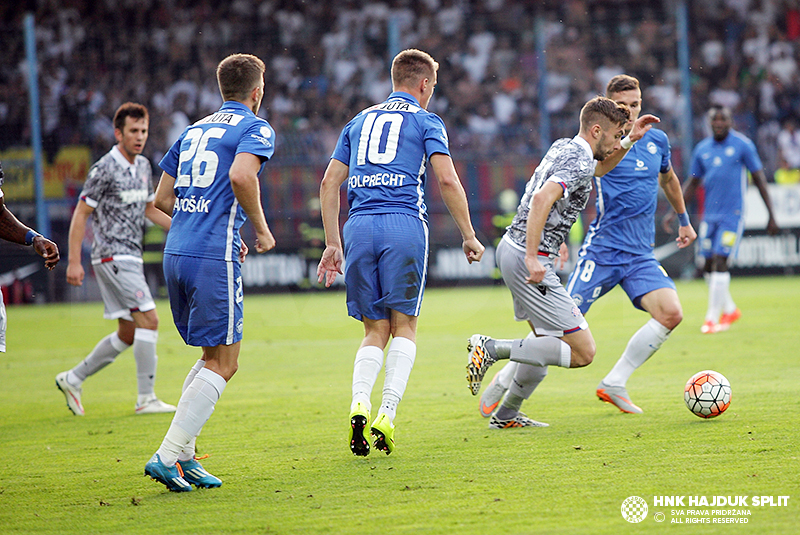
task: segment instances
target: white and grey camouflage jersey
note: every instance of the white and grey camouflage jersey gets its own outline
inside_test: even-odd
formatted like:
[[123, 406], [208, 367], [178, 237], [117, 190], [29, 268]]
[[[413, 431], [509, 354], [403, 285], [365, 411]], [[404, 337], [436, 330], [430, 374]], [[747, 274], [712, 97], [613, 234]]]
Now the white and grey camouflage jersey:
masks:
[[145, 212], [146, 204], [154, 199], [154, 192], [152, 184], [152, 169], [149, 160], [143, 156], [136, 155], [134, 165], [129, 163], [115, 145], [110, 151], [96, 162], [90, 170], [80, 196], [90, 207], [94, 208], [92, 226], [94, 236], [91, 255], [92, 262], [96, 263], [102, 259], [125, 255], [129, 255], [141, 258]]
[[587, 142], [577, 136], [571, 139], [563, 138], [553, 143], [536, 169], [528, 182], [516, 214], [511, 224], [507, 227], [506, 236], [515, 245], [524, 251], [526, 247], [526, 228], [532, 195], [548, 181], [554, 182], [563, 187], [563, 196], [555, 202], [547, 218], [540, 242], [539, 251], [548, 254], [558, 254], [559, 248], [579, 214], [587, 204], [592, 186], [592, 179], [597, 163]]

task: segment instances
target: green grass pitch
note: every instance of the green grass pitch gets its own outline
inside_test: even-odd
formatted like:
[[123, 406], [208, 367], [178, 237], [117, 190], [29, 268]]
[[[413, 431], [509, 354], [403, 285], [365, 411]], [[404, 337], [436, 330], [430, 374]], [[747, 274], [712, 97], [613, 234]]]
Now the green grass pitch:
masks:
[[[136, 380], [131, 349], [84, 384], [85, 418], [71, 416], [53, 376], [75, 365], [116, 324], [103, 320], [101, 303], [8, 308], [8, 352], [0, 357], [0, 445], [0, 533], [106, 534], [233, 533], [337, 534], [698, 533], [796, 533], [800, 522], [800, 360], [800, 277], [733, 278], [732, 293], [744, 315], [727, 333], [700, 335], [708, 293], [702, 281], [678, 283], [685, 319], [657, 354], [630, 378], [627, 389], [645, 414], [628, 416], [597, 400], [593, 391], [648, 315], [634, 309], [619, 288], [599, 301], [587, 316], [599, 349], [593, 365], [577, 370], [554, 369], [523, 408], [533, 418], [550, 423], [549, 429], [489, 430], [465, 381], [466, 339], [476, 332], [509, 339], [526, 335], [526, 325], [513, 322], [510, 294], [504, 287], [428, 289], [419, 321], [417, 362], [395, 422], [397, 449], [388, 457], [381, 453], [358, 459], [349, 453], [347, 435], [352, 360], [362, 334], [361, 324], [346, 316], [343, 292], [246, 296], [245, 333], [239, 369], [197, 442], [207, 469], [224, 480], [223, 487], [175, 495], [143, 475], [143, 466], [159, 445], [172, 415], [134, 415]], [[747, 524], [673, 524], [673, 510], [688, 510], [688, 496], [790, 496], [787, 506], [748, 507]], [[183, 379], [200, 353], [184, 345], [172, 325], [167, 302], [160, 302], [158, 395], [167, 402], [177, 403]], [[683, 385], [690, 376], [703, 369], [715, 369], [731, 380], [733, 396], [729, 410], [717, 419], [703, 420], [689, 413], [682, 400]], [[627, 523], [619, 509], [628, 496], [644, 497], [651, 511], [640, 524]], [[686, 507], [654, 507], [653, 496], [686, 496]], [[373, 406], [379, 406], [382, 375], [373, 394]], [[653, 520], [658, 511], [666, 515], [663, 524]]]

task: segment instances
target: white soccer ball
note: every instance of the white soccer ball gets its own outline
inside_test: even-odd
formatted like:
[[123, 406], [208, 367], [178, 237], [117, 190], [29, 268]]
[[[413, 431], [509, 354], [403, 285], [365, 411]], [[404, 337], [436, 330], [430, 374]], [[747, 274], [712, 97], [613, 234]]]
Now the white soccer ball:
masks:
[[731, 387], [729, 382], [722, 374], [709, 370], [697, 373], [688, 380], [685, 387], [684, 399], [688, 409], [696, 415], [703, 418], [714, 418], [723, 413], [729, 406], [731, 402]]

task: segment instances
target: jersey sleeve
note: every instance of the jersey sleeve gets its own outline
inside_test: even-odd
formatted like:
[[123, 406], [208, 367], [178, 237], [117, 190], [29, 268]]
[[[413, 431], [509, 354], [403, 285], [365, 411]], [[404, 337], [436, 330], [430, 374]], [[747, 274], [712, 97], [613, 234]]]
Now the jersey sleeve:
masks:
[[265, 121], [259, 120], [249, 126], [240, 140], [236, 150], [236, 154], [243, 153], [249, 153], [263, 158], [268, 160], [274, 155], [275, 141], [275, 133], [271, 126]]
[[[554, 162], [553, 167], [558, 170], [549, 177], [547, 181], [556, 183], [562, 187], [563, 191], [563, 198], [569, 198], [570, 192], [577, 189], [585, 183], [591, 180], [595, 170], [597, 161], [593, 159], [590, 162], [587, 157], [583, 159], [578, 151], [573, 150], [565, 152]], [[579, 150], [584, 151], [581, 147]]]
[[754, 173], [763, 169], [763, 164], [757, 152], [755, 145], [751, 140], [747, 139], [744, 144], [743, 156], [744, 164], [751, 173]]
[[449, 141], [444, 123], [441, 118], [434, 114], [429, 114], [426, 118], [423, 124], [423, 131], [425, 150], [427, 157], [437, 153], [442, 153], [450, 156], [449, 145]]
[[331, 158], [339, 161], [349, 166], [350, 162], [351, 147], [349, 133], [352, 123], [348, 123], [340, 134], [333, 152]]
[[671, 167], [671, 147], [668, 136], [663, 132], [661, 143], [661, 153], [660, 172], [665, 173], [669, 171]]
[[691, 176], [701, 180], [701, 182], [704, 177], [705, 171], [702, 160], [700, 156], [700, 146], [698, 145], [695, 149], [692, 155], [691, 168], [690, 176]]
[[107, 174], [103, 171], [102, 167], [95, 164], [90, 170], [79, 198], [92, 208], [96, 208], [107, 187]]
[[184, 137], [185, 131], [174, 143], [163, 157], [158, 166], [166, 173], [174, 178], [178, 178], [179, 168], [178, 170], [179, 163], [180, 145]]

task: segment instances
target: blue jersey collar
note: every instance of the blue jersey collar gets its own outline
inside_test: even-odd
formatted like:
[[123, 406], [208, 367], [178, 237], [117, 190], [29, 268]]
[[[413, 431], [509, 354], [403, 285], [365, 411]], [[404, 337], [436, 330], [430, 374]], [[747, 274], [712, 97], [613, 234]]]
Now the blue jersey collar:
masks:
[[407, 101], [416, 105], [421, 108], [420, 104], [415, 97], [408, 93], [403, 91], [393, 91], [386, 100], [396, 100], [398, 99]]
[[239, 109], [251, 115], [255, 115], [251, 109], [244, 104], [240, 102], [236, 101], [229, 101], [224, 102], [219, 111], [232, 108]]

